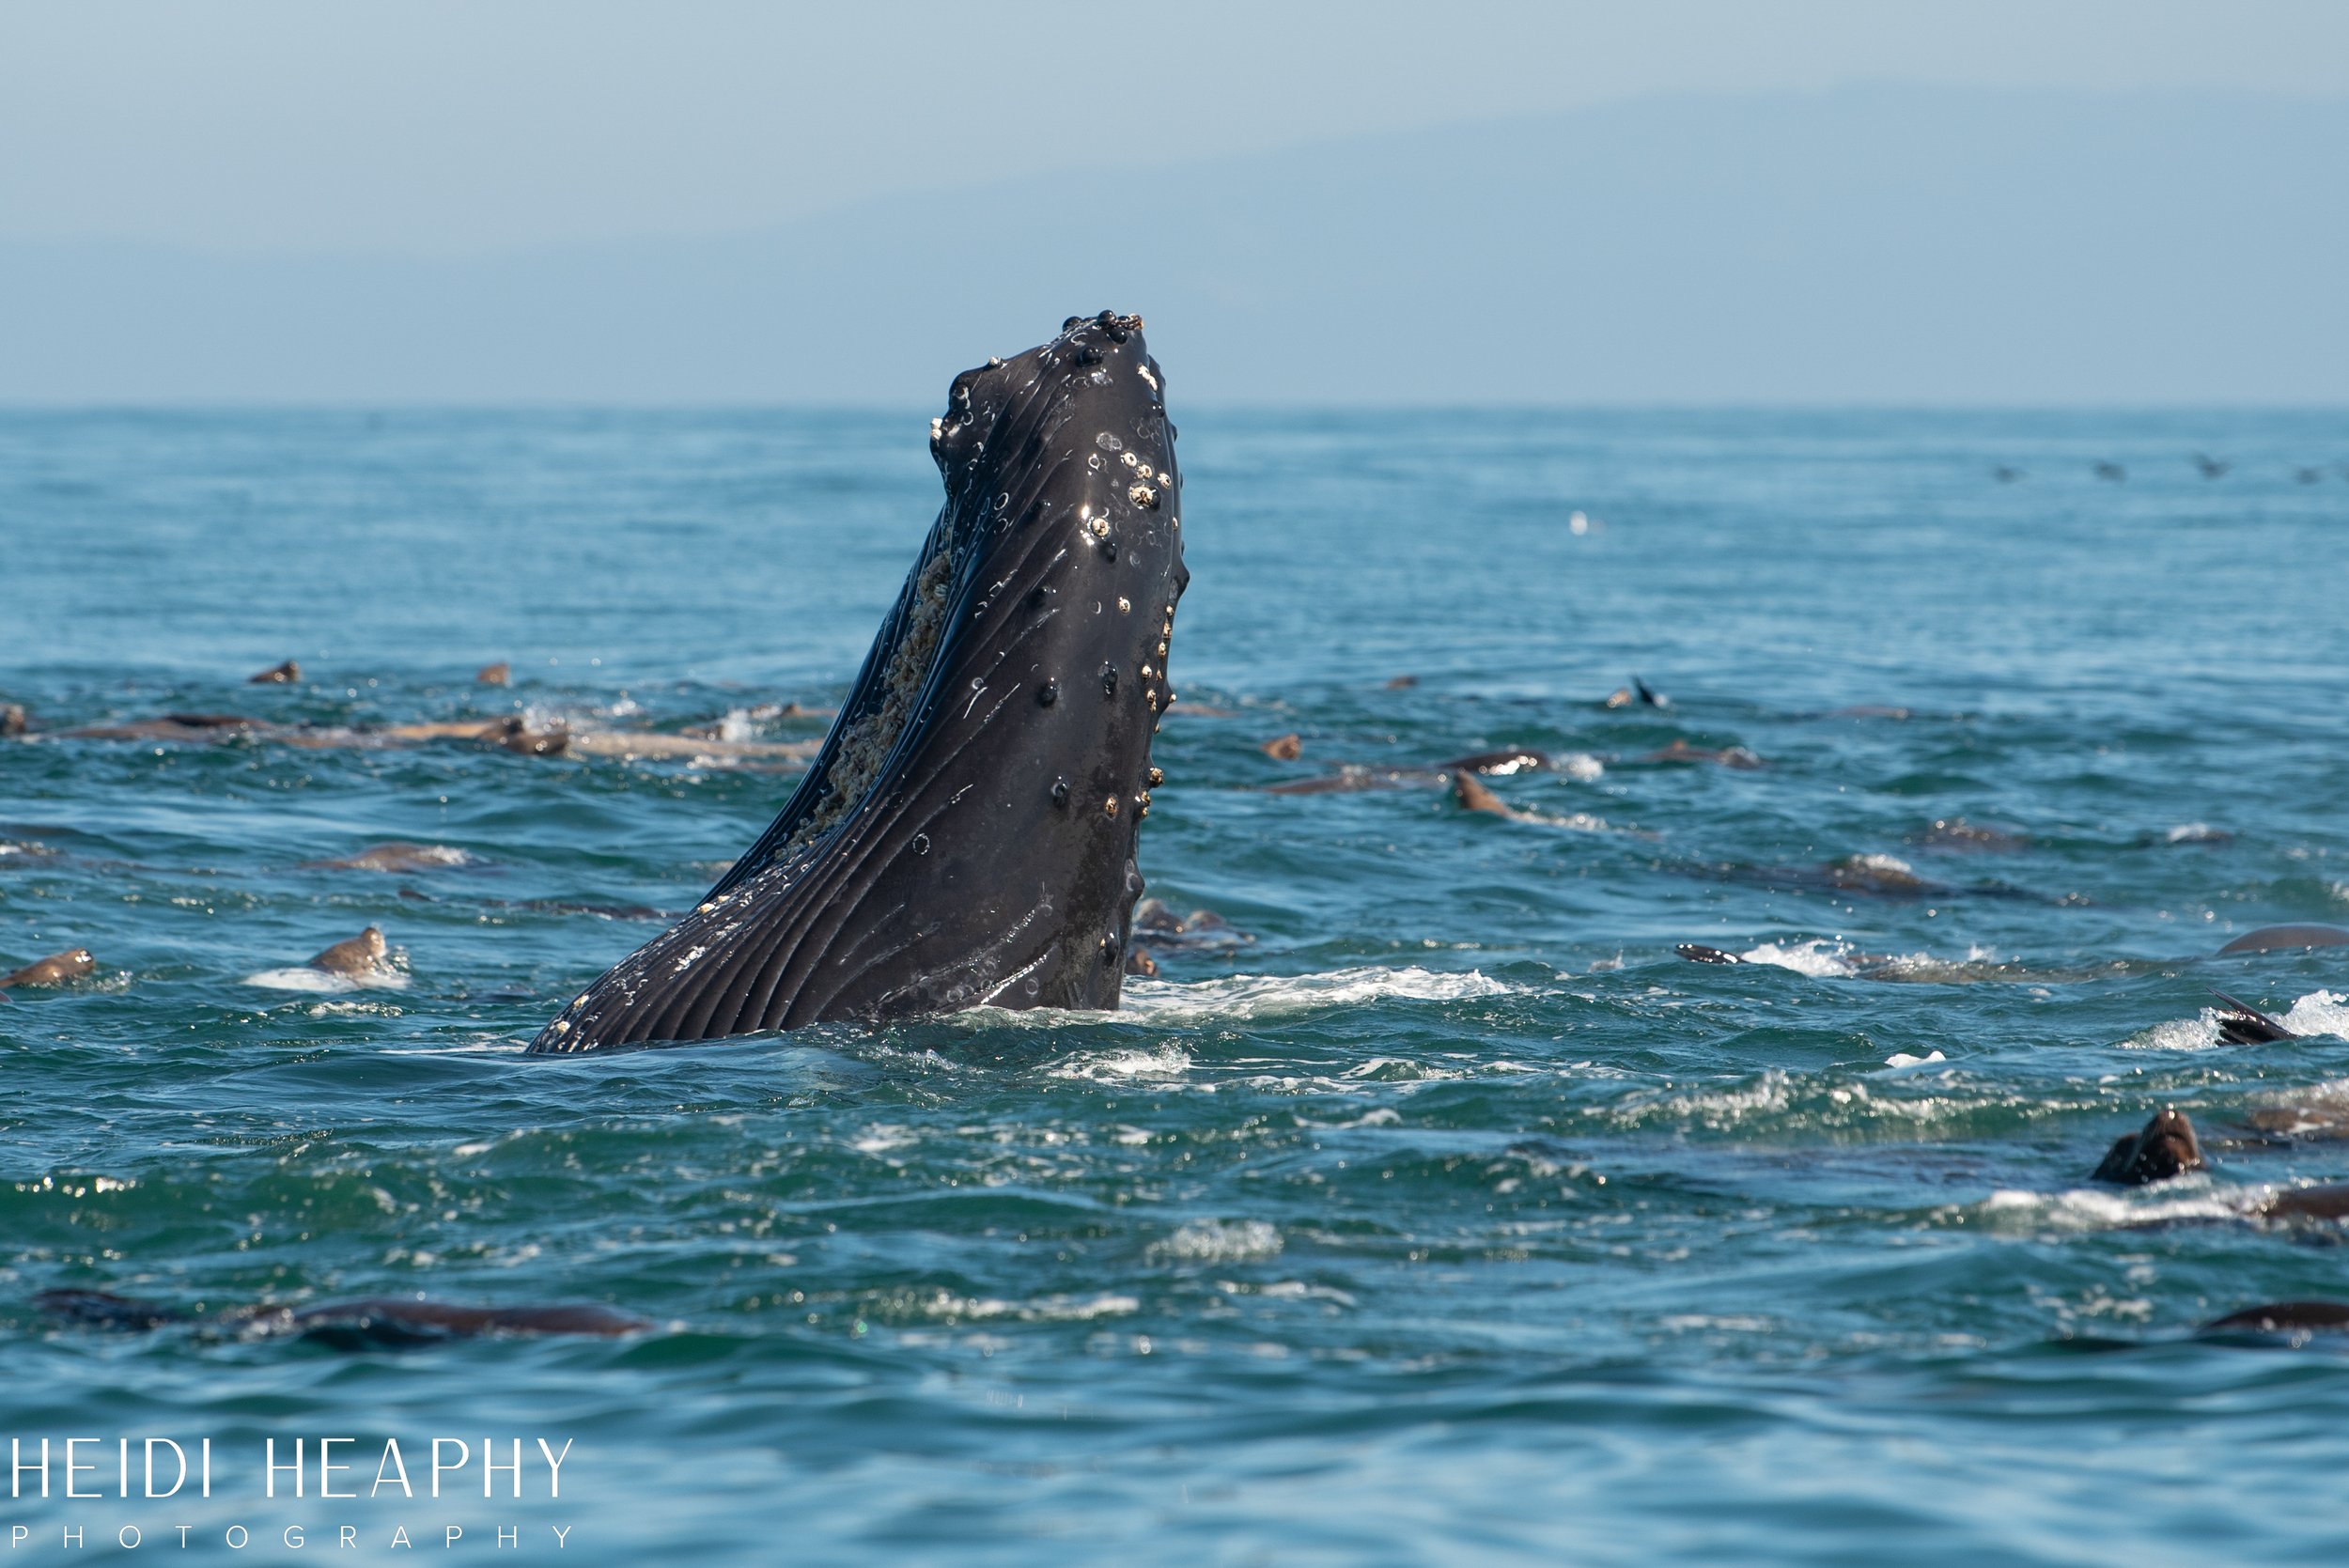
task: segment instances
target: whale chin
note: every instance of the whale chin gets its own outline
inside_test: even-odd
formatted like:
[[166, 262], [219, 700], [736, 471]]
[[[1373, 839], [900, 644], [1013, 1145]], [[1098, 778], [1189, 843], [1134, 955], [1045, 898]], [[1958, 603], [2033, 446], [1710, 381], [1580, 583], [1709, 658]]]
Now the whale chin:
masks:
[[1133, 907], [1143, 887], [1134, 854], [1154, 784], [1150, 741], [1172, 695], [1165, 673], [1174, 609], [1188, 579], [1180, 546], [1180, 487], [1159, 368], [1147, 353], [1139, 318], [1106, 313], [1070, 319], [1050, 342], [957, 377], [930, 436], [946, 500], [811, 769], [769, 829], [684, 919], [609, 970], [536, 1037], [534, 1054], [702, 1040], [843, 1019], [878, 1021], [977, 1006], [1113, 1008], [1119, 998]]

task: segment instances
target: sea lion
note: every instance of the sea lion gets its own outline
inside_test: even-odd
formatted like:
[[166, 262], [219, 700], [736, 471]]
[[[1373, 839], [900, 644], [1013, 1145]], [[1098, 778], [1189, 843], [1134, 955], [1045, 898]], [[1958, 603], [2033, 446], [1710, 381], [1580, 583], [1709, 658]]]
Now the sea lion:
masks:
[[2125, 481], [2127, 472], [2122, 465], [2108, 461], [2098, 461], [2093, 466], [2093, 474], [2097, 479], [2117, 483]]
[[1656, 709], [1669, 708], [1672, 705], [1670, 698], [1651, 689], [1635, 674], [1630, 678], [1630, 684], [1612, 692], [1599, 705], [1607, 709], [1619, 709], [1638, 704]]
[[577, 1335], [612, 1338], [647, 1331], [650, 1321], [598, 1303], [495, 1307], [381, 1296], [300, 1308], [262, 1304], [201, 1314], [172, 1306], [96, 1290], [62, 1289], [38, 1293], [33, 1303], [49, 1315], [86, 1327], [139, 1332], [178, 1326], [230, 1329], [241, 1337], [290, 1335], [348, 1349], [385, 1348], [482, 1336]]
[[510, 662], [502, 660], [482, 667], [476, 673], [474, 679], [477, 684], [499, 687], [509, 686], [511, 681]]
[[2314, 1298], [2264, 1304], [2241, 1310], [2201, 1325], [2199, 1331], [2204, 1334], [2246, 1333], [2295, 1335], [2304, 1333], [2349, 1331], [2349, 1304]]
[[[2169, 1180], [2186, 1172], [2208, 1168], [2201, 1141], [2189, 1116], [2171, 1106], [2156, 1113], [2140, 1131], [2118, 1138], [2093, 1173], [2092, 1180], [2125, 1186], [2143, 1186]], [[2337, 1220], [2349, 1217], [2349, 1185], [2327, 1184], [2275, 1189], [2247, 1211], [2250, 1219], [2282, 1220]]]
[[334, 943], [306, 961], [307, 967], [356, 980], [378, 978], [396, 971], [390, 961], [387, 944], [380, 927], [370, 924], [356, 937]]
[[1455, 799], [1465, 810], [1495, 815], [1514, 821], [1532, 820], [1531, 815], [1509, 806], [1470, 771], [1463, 769], [1452, 774], [1452, 789]]
[[51, 955], [0, 977], [0, 990], [20, 986], [50, 987], [61, 986], [92, 973], [96, 967], [93, 955], [85, 948], [74, 948]]
[[485, 736], [506, 750], [525, 755], [547, 756], [562, 754], [569, 749], [572, 738], [567, 726], [557, 723], [539, 729], [532, 729], [521, 715], [514, 715], [504, 720]]
[[1300, 737], [1295, 732], [1290, 732], [1263, 742], [1258, 748], [1264, 754], [1276, 760], [1296, 760], [1300, 756], [1302, 748]]
[[2201, 477], [2206, 480], [2214, 480], [2224, 475], [2229, 471], [2231, 464], [2216, 459], [2203, 453], [2196, 452], [2192, 459]]
[[2029, 840], [2022, 835], [1971, 822], [1962, 817], [1935, 819], [1926, 831], [1911, 840], [1921, 847], [1942, 851], [1978, 853], [2011, 853], [2029, 848]]
[[1723, 862], [1703, 862], [1665, 867], [1685, 874], [1795, 892], [1817, 892], [1907, 901], [1971, 896], [2066, 904], [2086, 902], [2074, 895], [2051, 897], [1999, 882], [1952, 884], [1922, 877], [1909, 863], [1889, 855], [1855, 854], [1815, 866], [1760, 866]]
[[596, 980], [531, 1042], [534, 1054], [708, 1039], [836, 1019], [886, 1020], [976, 1006], [1113, 1009], [1120, 996], [1133, 906], [1143, 888], [1134, 850], [1159, 774], [1148, 755], [1159, 717], [1176, 703], [1166, 671], [1175, 604], [1189, 579], [1181, 552], [1181, 491], [1160, 368], [1146, 351], [1140, 318], [1109, 312], [1070, 319], [1046, 345], [957, 376], [930, 435], [946, 501], [811, 770], [770, 828], [687, 917]]
[[303, 862], [303, 869], [353, 870], [381, 873], [405, 873], [429, 871], [479, 864], [477, 859], [462, 849], [443, 846], [397, 842], [375, 845], [349, 857]]
[[2207, 1167], [2194, 1127], [2188, 1117], [2172, 1107], [2158, 1111], [2139, 1131], [2118, 1138], [2092, 1176], [2094, 1181], [2127, 1186], [2148, 1185]]
[[298, 662], [290, 658], [277, 665], [257, 673], [248, 677], [248, 684], [294, 684], [302, 681], [302, 673]]
[[2261, 927], [2232, 939], [2217, 950], [2217, 955], [2223, 956], [2263, 952], [2349, 945], [2349, 930], [2328, 924], [2295, 924]]
[[0, 706], [0, 738], [13, 738], [22, 737], [29, 733], [30, 723], [26, 709], [23, 706], [12, 703]]
[[1692, 746], [1684, 738], [1676, 738], [1666, 747], [1633, 759], [1644, 763], [1673, 764], [1709, 763], [1737, 770], [1754, 770], [1767, 767], [1766, 760], [1741, 744], [1721, 748], [1703, 748]]
[[57, 739], [169, 741], [194, 743], [257, 742], [305, 749], [397, 749], [437, 741], [460, 740], [499, 747], [527, 755], [588, 755], [621, 759], [680, 758], [702, 764], [784, 768], [804, 762], [820, 748], [814, 740], [772, 741], [731, 740], [643, 731], [582, 729], [559, 723], [534, 730], [521, 716], [358, 726], [278, 724], [232, 714], [171, 714], [161, 719], [81, 727], [54, 733]]
[[1488, 776], [1507, 776], [1548, 768], [1552, 760], [1544, 753], [1522, 748], [1503, 748], [1448, 760], [1440, 765], [1441, 770], [1454, 773], [1468, 772]]
[[1145, 898], [1136, 905], [1131, 923], [1137, 936], [1147, 936], [1161, 947], [1234, 948], [1252, 941], [1255, 939], [1235, 929], [1223, 917], [1211, 910], [1197, 908], [1180, 916], [1160, 899]]
[[1288, 781], [1263, 786], [1261, 792], [1278, 795], [1312, 795], [1404, 789], [1427, 788], [1446, 782], [1447, 775], [1439, 770], [1424, 768], [1378, 768], [1343, 764], [1335, 774]]

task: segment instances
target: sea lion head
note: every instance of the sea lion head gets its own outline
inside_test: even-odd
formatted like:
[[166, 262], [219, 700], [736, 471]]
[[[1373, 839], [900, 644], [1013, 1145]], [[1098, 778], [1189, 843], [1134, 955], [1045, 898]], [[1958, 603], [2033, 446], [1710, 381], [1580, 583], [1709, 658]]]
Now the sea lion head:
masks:
[[2140, 1131], [2118, 1139], [2093, 1174], [2093, 1180], [2127, 1186], [2141, 1186], [2170, 1179], [2187, 1172], [2203, 1168], [2205, 1164], [2193, 1126], [2186, 1114], [2172, 1107], [2158, 1111]]

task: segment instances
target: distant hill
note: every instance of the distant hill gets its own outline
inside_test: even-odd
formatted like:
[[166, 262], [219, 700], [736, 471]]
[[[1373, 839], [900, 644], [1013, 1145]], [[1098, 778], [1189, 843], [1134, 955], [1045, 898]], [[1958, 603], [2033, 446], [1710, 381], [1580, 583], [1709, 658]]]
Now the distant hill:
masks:
[[[367, 256], [229, 257], [135, 246], [0, 244], [0, 401], [246, 400], [936, 403], [955, 369], [1036, 342], [1072, 310], [1140, 310], [1181, 402], [2349, 403], [2349, 102], [2170, 93], [2112, 96], [1878, 85], [1797, 96], [1649, 100], [1554, 116], [1361, 139], [1176, 167], [1119, 169], [982, 185], [985, 144], [953, 149], [975, 182], [943, 196], [890, 198], [739, 238], [571, 247], [450, 262]], [[1035, 133], [1081, 136], [1081, 104]]]

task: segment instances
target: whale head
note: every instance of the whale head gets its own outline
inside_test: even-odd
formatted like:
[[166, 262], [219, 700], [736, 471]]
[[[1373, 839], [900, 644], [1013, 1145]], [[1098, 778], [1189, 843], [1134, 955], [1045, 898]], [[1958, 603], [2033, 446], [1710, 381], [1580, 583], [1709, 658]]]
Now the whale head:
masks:
[[957, 376], [929, 438], [945, 502], [810, 771], [771, 825], [688, 916], [599, 978], [537, 1037], [537, 1053], [711, 1038], [842, 1018], [880, 1020], [978, 1006], [1108, 1008], [1118, 1002], [1140, 877], [1135, 847], [1156, 783], [1150, 741], [1173, 694], [1166, 670], [1175, 608], [1188, 580], [1181, 551], [1181, 488], [1160, 369], [1148, 353], [1140, 318], [1108, 313], [1069, 319], [1049, 343]]

